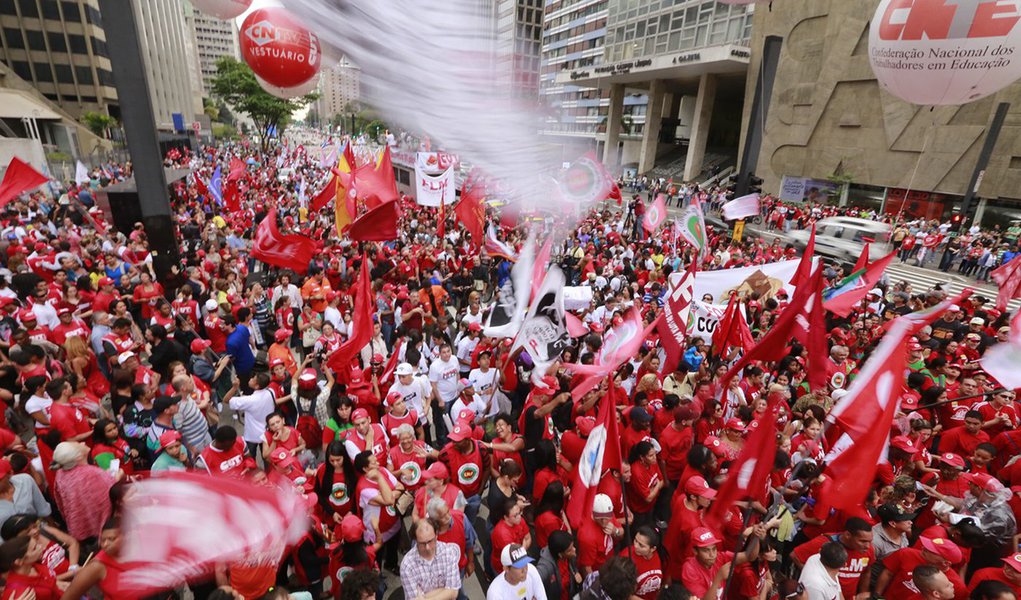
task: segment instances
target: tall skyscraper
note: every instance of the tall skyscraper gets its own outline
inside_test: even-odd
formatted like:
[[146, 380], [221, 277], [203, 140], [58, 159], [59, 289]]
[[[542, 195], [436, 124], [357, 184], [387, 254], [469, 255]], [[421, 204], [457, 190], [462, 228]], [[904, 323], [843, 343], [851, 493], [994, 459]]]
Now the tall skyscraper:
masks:
[[0, 3], [0, 59], [18, 76], [76, 118], [86, 111], [99, 111], [119, 118], [118, 100], [97, 0], [6, 0]]
[[539, 71], [542, 40], [543, 16], [543, 0], [497, 0], [495, 11], [495, 41], [496, 45], [498, 84], [511, 90], [514, 95], [522, 99], [533, 101], [538, 100], [539, 82]]
[[329, 122], [336, 115], [347, 116], [348, 104], [360, 101], [360, 68], [344, 58], [334, 67], [321, 71], [319, 89], [320, 98], [316, 101], [316, 107], [322, 121]]
[[204, 96], [210, 96], [211, 83], [216, 74], [216, 64], [219, 59], [226, 56], [240, 60], [240, 51], [237, 26], [235, 20], [222, 20], [205, 14], [193, 8], [187, 1], [185, 7], [186, 22], [190, 29], [193, 36], [198, 68], [200, 72], [201, 86], [201, 91]]
[[175, 130], [174, 114], [180, 114], [185, 127], [189, 126], [197, 114], [202, 112], [201, 89], [197, 94], [193, 88], [189, 65], [195, 65], [194, 49], [190, 42], [191, 33], [185, 21], [184, 0], [133, 0], [136, 12], [136, 20], [148, 77], [149, 89], [157, 126], [161, 130]]

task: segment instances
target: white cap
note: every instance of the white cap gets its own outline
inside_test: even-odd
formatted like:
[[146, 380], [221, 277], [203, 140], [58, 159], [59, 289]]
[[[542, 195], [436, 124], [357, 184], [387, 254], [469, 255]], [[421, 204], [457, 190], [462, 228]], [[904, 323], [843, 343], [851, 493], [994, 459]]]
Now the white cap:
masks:
[[401, 376], [412, 375], [414, 372], [413, 366], [405, 362], [398, 365], [395, 371], [396, 375]]
[[969, 322], [969, 324], [981, 325], [985, 325], [985, 321], [980, 317], [973, 317]]
[[211, 298], [206, 301], [205, 306], [206, 311], [214, 311], [218, 309], [218, 304], [216, 300]]
[[869, 293], [869, 294], [874, 295], [880, 298], [882, 298], [884, 295], [881, 289], [879, 288], [873, 288]]
[[612, 516], [614, 511], [613, 503], [610, 497], [605, 494], [597, 494], [594, 499], [592, 511], [595, 518]]
[[118, 364], [123, 365], [128, 360], [133, 357], [138, 356], [133, 352], [129, 351], [125, 351], [118, 356]]

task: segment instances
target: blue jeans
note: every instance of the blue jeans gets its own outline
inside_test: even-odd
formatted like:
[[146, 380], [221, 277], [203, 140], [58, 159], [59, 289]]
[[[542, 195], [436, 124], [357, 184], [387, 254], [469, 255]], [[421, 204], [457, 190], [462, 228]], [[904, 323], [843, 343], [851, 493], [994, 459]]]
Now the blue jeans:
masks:
[[480, 495], [475, 495], [466, 498], [467, 504], [464, 510], [465, 516], [468, 520], [474, 526], [477, 517], [481, 506], [482, 500]]

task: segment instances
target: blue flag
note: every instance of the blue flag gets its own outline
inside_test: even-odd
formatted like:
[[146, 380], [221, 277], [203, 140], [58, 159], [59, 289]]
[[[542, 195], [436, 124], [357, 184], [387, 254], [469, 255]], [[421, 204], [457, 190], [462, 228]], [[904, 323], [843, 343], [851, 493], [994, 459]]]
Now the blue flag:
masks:
[[210, 192], [218, 205], [223, 206], [222, 181], [221, 167], [218, 165], [215, 170], [210, 182], [209, 188]]

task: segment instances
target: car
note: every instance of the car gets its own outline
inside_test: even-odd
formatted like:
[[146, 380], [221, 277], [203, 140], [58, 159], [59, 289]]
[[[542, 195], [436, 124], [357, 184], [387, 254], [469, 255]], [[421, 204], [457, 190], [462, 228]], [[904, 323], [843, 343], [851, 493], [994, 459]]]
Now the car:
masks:
[[[865, 249], [865, 244], [869, 242], [869, 260], [873, 261], [884, 256], [890, 252], [890, 237], [893, 229], [890, 224], [854, 217], [831, 217], [817, 221], [816, 228], [815, 253], [832, 258], [845, 263], [855, 263]], [[810, 229], [790, 232], [789, 237], [796, 247], [803, 250], [807, 245], [811, 233]]]

